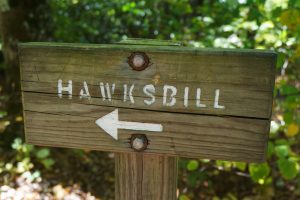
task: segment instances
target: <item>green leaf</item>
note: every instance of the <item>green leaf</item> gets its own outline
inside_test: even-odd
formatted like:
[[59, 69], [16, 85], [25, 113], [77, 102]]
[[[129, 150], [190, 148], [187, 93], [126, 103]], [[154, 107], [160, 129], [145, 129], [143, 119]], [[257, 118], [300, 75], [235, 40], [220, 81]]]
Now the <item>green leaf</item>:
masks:
[[226, 3], [227, 3], [229, 7], [227, 8], [231, 9], [234, 9], [238, 6], [239, 2], [235, 0], [227, 0]]
[[293, 179], [297, 176], [299, 168], [297, 162], [283, 158], [282, 158], [277, 161], [277, 165], [279, 169], [280, 172], [285, 179], [289, 180]]
[[42, 149], [37, 151], [36, 153], [36, 157], [40, 159], [43, 159], [49, 156], [50, 154], [50, 153], [49, 149], [45, 148]]
[[249, 165], [249, 169], [250, 175], [253, 181], [261, 183], [262, 181], [262, 184], [264, 180], [270, 173], [270, 168], [267, 163], [262, 163], [264, 164], [251, 164]]
[[276, 145], [289, 145], [289, 144], [288, 140], [279, 138], [280, 139], [276, 139], [275, 142]]
[[187, 169], [190, 171], [194, 171], [194, 170], [198, 169], [199, 165], [199, 162], [196, 160], [190, 160], [187, 165]]
[[298, 93], [298, 89], [294, 86], [288, 85], [282, 85], [280, 89], [281, 94], [284, 95], [294, 95]]
[[42, 164], [48, 169], [51, 169], [52, 165], [53, 166], [55, 162], [53, 159], [49, 158], [47, 159], [42, 160]]
[[201, 159], [201, 162], [204, 163], [209, 163], [211, 161], [208, 159]]
[[247, 164], [243, 162], [235, 162], [235, 164], [236, 168], [237, 168], [242, 171], [245, 171]]
[[4, 118], [3, 117], [7, 116], [8, 112], [7, 114], [7, 111], [1, 111], [0, 109], [0, 118]]
[[34, 146], [29, 144], [23, 144], [22, 147], [22, 151], [27, 155], [28, 155], [34, 150]]
[[283, 53], [278, 53], [277, 56], [277, 60], [276, 67], [277, 69], [281, 69], [285, 61], [286, 55]]
[[275, 9], [279, 7], [280, 8], [284, 9], [288, 7], [288, 0], [266, 0], [265, 3], [265, 10], [268, 12], [270, 12]]
[[289, 6], [292, 7], [296, 7], [300, 8], [300, 1], [298, 0], [290, 0], [289, 2]]
[[199, 173], [195, 172], [190, 172], [192, 173], [189, 173], [187, 177], [187, 181], [188, 185], [192, 186], [190, 187], [195, 187], [197, 183], [197, 181], [200, 181], [198, 178]]
[[190, 198], [188, 196], [184, 195], [180, 195], [179, 200], [190, 200]]
[[217, 167], [218, 167], [222, 168], [228, 171], [231, 170], [232, 166], [233, 166], [233, 162], [220, 160], [217, 160], [216, 163]]
[[287, 111], [286, 111], [283, 116], [284, 120], [286, 124], [289, 124], [293, 122], [293, 112]]
[[20, 150], [22, 147], [22, 139], [20, 138], [16, 138], [13, 143], [12, 146], [12, 148], [16, 150]]
[[278, 158], [283, 158], [288, 156], [290, 151], [290, 149], [288, 145], [279, 145], [275, 147], [275, 154], [276, 154]]

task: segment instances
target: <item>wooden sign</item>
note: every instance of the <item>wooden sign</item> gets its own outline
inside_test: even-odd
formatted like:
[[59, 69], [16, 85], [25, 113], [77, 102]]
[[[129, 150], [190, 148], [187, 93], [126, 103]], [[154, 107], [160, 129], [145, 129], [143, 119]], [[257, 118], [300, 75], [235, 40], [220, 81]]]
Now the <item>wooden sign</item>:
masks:
[[148, 144], [144, 152], [178, 156], [253, 162], [259, 162], [264, 160], [268, 136], [271, 113], [274, 82], [274, 72], [276, 56], [274, 52], [258, 50], [210, 49], [203, 49], [187, 47], [113, 44], [109, 45], [67, 44], [47, 43], [26, 43], [20, 45], [19, 50], [25, 122], [26, 138], [27, 142], [37, 145], [76, 148], [118, 152], [132, 152], [130, 141], [133, 134], [141, 134], [147, 136]]

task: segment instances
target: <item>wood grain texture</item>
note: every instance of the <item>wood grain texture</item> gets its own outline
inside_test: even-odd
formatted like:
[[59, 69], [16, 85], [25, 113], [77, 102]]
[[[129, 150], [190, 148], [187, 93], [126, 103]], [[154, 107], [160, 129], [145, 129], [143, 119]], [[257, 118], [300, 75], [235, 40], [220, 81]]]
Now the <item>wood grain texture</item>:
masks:
[[[264, 157], [265, 146], [267, 141], [267, 134], [269, 121], [262, 119], [252, 119], [233, 117], [210, 116], [204, 115], [193, 115], [181, 113], [173, 113], [119, 108], [119, 118], [123, 121], [138, 121], [148, 123], [162, 123], [164, 127], [163, 133], [144, 132], [150, 141], [148, 148], [145, 152], [152, 153], [159, 153], [171, 155], [176, 155], [184, 157], [197, 157], [215, 159], [240, 160], [247, 161], [262, 161]], [[122, 152], [133, 152], [129, 145], [129, 139], [131, 135], [140, 131], [123, 130], [119, 130], [119, 141], [113, 139], [95, 124], [96, 119], [109, 113], [115, 109], [114, 107], [102, 106], [96, 105], [91, 102], [90, 104], [84, 103], [80, 100], [76, 101], [64, 98], [60, 99], [51, 94], [43, 94], [26, 92], [24, 95], [25, 122], [27, 142], [34, 144], [50, 146], [80, 148], [98, 150]]]
[[[38, 145], [77, 148], [119, 152], [132, 152], [129, 143], [130, 135], [139, 131], [119, 130], [119, 140], [115, 141], [95, 124], [95, 120], [118, 108], [120, 120], [149, 123], [158, 123], [163, 125], [163, 133], [144, 132], [150, 141], [146, 154], [162, 154], [174, 156], [190, 157], [253, 162], [260, 162], [264, 160], [269, 128], [272, 102], [272, 93], [274, 85], [274, 66], [276, 55], [271, 52], [248, 50], [230, 50], [200, 49], [185, 47], [166, 47], [135, 45], [91, 45], [40, 43], [29, 43], [20, 46], [20, 60], [26, 136], [27, 142]], [[133, 51], [143, 51], [150, 57], [152, 65], [142, 72], [133, 71], [127, 64], [127, 58]], [[172, 107], [167, 107], [162, 104], [162, 89], [165, 84], [177, 86], [178, 92], [176, 97], [177, 103]], [[57, 79], [62, 79], [65, 85], [68, 80], [73, 80], [73, 95], [71, 100], [64, 94], [62, 99], [57, 97]], [[111, 101], [103, 101], [100, 95], [99, 82], [116, 83], [115, 93]], [[148, 98], [143, 92], [142, 87], [147, 84], [153, 84], [156, 89], [156, 102], [150, 106], [144, 104], [144, 100]], [[134, 98], [135, 104], [123, 101], [123, 84], [129, 85], [135, 83]], [[79, 99], [79, 92], [83, 85], [83, 81], [87, 82], [92, 99]], [[220, 89], [220, 104], [225, 105], [225, 109], [213, 109], [214, 93], [215, 89]], [[195, 92], [198, 87], [202, 89], [201, 102], [207, 105], [207, 108], [196, 108], [195, 103]], [[184, 107], [183, 100], [183, 93], [186, 86], [190, 88], [191, 94], [188, 107]]]
[[[57, 79], [62, 79], [65, 83], [69, 80], [73, 81], [73, 90], [74, 98], [79, 95], [79, 91], [83, 86], [83, 81], [87, 82], [91, 96], [98, 99], [93, 102], [100, 105], [108, 105], [129, 108], [159, 110], [159, 111], [238, 116], [269, 119], [271, 114], [271, 110], [274, 79], [274, 65], [275, 57], [273, 53], [255, 51], [251, 52], [221, 50], [223, 51], [209, 50], [205, 51], [196, 49], [180, 47], [164, 47], [133, 45], [101, 45], [97, 46], [89, 45], [68, 46], [34, 45], [28, 44], [20, 47], [20, 56], [23, 91], [57, 94]], [[141, 72], [134, 71], [127, 65], [127, 57], [134, 51], [145, 51], [151, 59], [152, 66]], [[162, 89], [165, 84], [172, 85], [178, 88], [177, 101], [176, 106], [170, 107], [162, 106]], [[102, 101], [99, 86], [99, 82], [116, 83], [116, 90], [113, 96], [114, 102]], [[144, 104], [143, 100], [148, 98], [143, 92], [143, 86], [147, 84], [154, 84], [156, 88], [156, 101], [150, 108]], [[134, 95], [136, 104], [123, 103], [123, 84], [135, 84]], [[225, 105], [226, 109], [213, 109], [214, 95], [215, 89], [220, 89], [220, 104]], [[195, 106], [195, 94], [198, 87], [202, 89], [201, 101], [208, 106], [200, 109]], [[190, 87], [190, 106], [186, 108], [183, 104], [183, 94], [186, 86]]]
[[177, 164], [177, 158], [157, 155], [151, 155], [140, 153], [115, 153], [115, 174], [116, 178], [115, 185], [116, 190], [115, 192], [116, 196], [115, 199], [118, 200], [176, 200], [177, 178], [177, 173], [178, 169]]

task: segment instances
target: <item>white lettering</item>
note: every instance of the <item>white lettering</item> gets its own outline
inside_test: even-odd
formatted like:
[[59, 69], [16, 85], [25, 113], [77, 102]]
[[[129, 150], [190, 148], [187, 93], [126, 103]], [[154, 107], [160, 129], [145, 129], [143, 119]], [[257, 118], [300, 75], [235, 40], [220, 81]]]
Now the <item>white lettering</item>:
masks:
[[155, 87], [151, 84], [147, 85], [145, 85], [143, 89], [143, 92], [148, 96], [152, 98], [148, 100], [144, 100], [144, 102], [146, 105], [150, 105], [154, 103], [155, 101], [155, 97], [154, 95], [155, 91]]
[[62, 81], [60, 78], [58, 81], [58, 94], [59, 98], [62, 98], [62, 92], [65, 91], [63, 92], [68, 92], [68, 96], [71, 100], [72, 96], [72, 80], [70, 80], [68, 81], [68, 85], [67, 87], [63, 87], [62, 85]]
[[189, 91], [189, 87], [185, 87], [184, 96], [184, 106], [187, 107], [188, 107], [188, 101]]
[[[177, 93], [177, 88], [173, 86], [168, 85], [164, 85], [163, 92], [163, 105], [166, 106], [174, 106], [176, 102], [176, 100], [175, 96]], [[168, 90], [171, 90], [172, 93], [170, 95], [169, 102], [167, 102], [167, 98]]]
[[201, 99], [201, 88], [197, 88], [196, 93], [196, 107], [203, 108], [207, 106], [205, 104], [201, 104], [200, 97]]
[[[104, 83], [102, 82], [100, 82], [100, 88], [102, 99], [104, 102], [106, 99], [107, 98], [110, 102], [112, 98], [112, 96], [114, 93], [115, 88], [115, 84], [113, 83], [111, 87], [111, 89], [110, 89], [109, 83], [106, 83], [104, 88]], [[106, 88], [106, 93], [105, 91]]]
[[89, 91], [88, 86], [85, 80], [83, 83], [83, 89], [80, 90], [80, 99], [85, 98], [86, 98], [90, 99], [91, 97]]
[[[130, 87], [128, 95], [131, 103], [134, 104], [135, 103], [132, 93], [134, 88], [134, 84], [133, 83]], [[124, 97], [123, 101], [126, 102], [127, 100], [127, 84], [124, 84]]]
[[[175, 106], [177, 100], [176, 95], [178, 94], [182, 95], [181, 90], [179, 94], [177, 87], [170, 85], [163, 85], [162, 98], [162, 105], [169, 107]], [[153, 104], [157, 101], [156, 94], [159, 91], [161, 91], [161, 88], [157, 89], [154, 84], [147, 84], [137, 89], [142, 89], [144, 94], [144, 99], [139, 101], [143, 101], [145, 105], [149, 106]], [[117, 86], [115, 83], [99, 82], [100, 95], [98, 93], [98, 97], [102, 97], [102, 101], [113, 101], [113, 95], [115, 95], [115, 90]], [[64, 92], [71, 100], [73, 91], [72, 84], [72, 80], [68, 80], [67, 85], [63, 86], [63, 82], [60, 78], [57, 83], [58, 93], [58, 97], [62, 98]], [[135, 100], [133, 95], [135, 87], [135, 84], [123, 84], [123, 102], [129, 102], [130, 104], [134, 104]], [[183, 92], [183, 99], [182, 101], [180, 97], [180, 103], [183, 101], [183, 107], [187, 108], [192, 106], [192, 104], [188, 102], [195, 99], [192, 98], [193, 94], [190, 94], [190, 87], [186, 86]], [[225, 109], [225, 105], [220, 105], [220, 89], [215, 89], [214, 93], [214, 97], [213, 104], [211, 107], [213, 109]], [[204, 104], [201, 100], [202, 94], [201, 88], [197, 88], [196, 91], [195, 106], [198, 108], [204, 108], [208, 107], [208, 104]], [[86, 98], [90, 100], [91, 98], [87, 82], [85, 80], [83, 83], [83, 87], [80, 89], [79, 94], [80, 99]], [[207, 98], [212, 99], [213, 97]], [[117, 92], [118, 90], [122, 88], [118, 88]]]
[[225, 109], [225, 106], [221, 105], [219, 105], [219, 99], [220, 89], [216, 89], [215, 92], [214, 107], [214, 108], [219, 109]]

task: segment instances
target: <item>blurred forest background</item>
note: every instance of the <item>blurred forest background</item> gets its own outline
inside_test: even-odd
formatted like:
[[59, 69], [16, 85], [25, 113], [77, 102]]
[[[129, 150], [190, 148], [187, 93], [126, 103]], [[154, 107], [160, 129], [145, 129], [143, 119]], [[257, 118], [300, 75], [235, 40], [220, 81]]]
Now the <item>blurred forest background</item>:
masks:
[[0, 0], [1, 61], [0, 68], [0, 199], [49, 199], [114, 199], [114, 163], [113, 154], [73, 149], [45, 148], [24, 144], [24, 137], [17, 54], [17, 42], [33, 41], [71, 42], [86, 43], [112, 43], [130, 37], [164, 39], [183, 41], [185, 44], [201, 48], [208, 47], [266, 49], [274, 50], [278, 53], [276, 85], [274, 92], [274, 102], [267, 158], [267, 163], [255, 164], [197, 159], [180, 159], [179, 166], [178, 192], [180, 200], [199, 199], [228, 200], [237, 200], [300, 199], [300, 176], [299, 172], [300, 156], [300, 34], [300, 0], [294, 0], [118, 0]]

